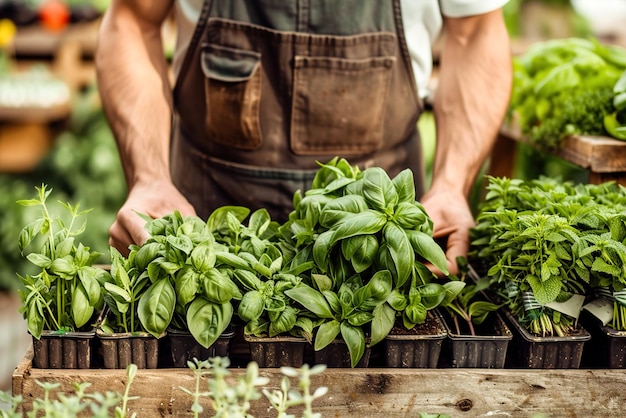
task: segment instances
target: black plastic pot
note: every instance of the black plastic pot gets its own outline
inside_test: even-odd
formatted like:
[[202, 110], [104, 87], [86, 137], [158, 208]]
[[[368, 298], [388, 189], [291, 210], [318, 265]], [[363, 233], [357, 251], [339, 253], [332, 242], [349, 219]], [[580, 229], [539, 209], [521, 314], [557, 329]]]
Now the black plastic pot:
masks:
[[276, 368], [284, 366], [297, 367], [301, 367], [303, 364], [305, 346], [309, 343], [303, 338], [288, 336], [264, 337], [257, 337], [249, 335], [244, 335], [245, 340], [247, 341], [250, 347], [251, 360], [256, 362], [262, 368]]
[[45, 369], [89, 369], [91, 365], [92, 343], [95, 335], [95, 331], [85, 332], [70, 332], [46, 331], [44, 330], [39, 340], [33, 337], [33, 367]]
[[589, 332], [582, 327], [577, 328], [577, 334], [563, 337], [541, 337], [535, 336], [525, 329], [510, 312], [505, 310], [504, 315], [514, 334], [507, 361], [511, 367], [519, 367], [535, 369], [576, 369], [580, 367], [584, 344], [592, 338]]
[[426, 322], [417, 326], [409, 333], [396, 334], [392, 332], [384, 339], [385, 353], [384, 351], [386, 367], [400, 368], [436, 368], [440, 357], [443, 342], [447, 335], [443, 322], [439, 314], [429, 310]]
[[476, 335], [458, 333], [450, 315], [444, 311], [442, 315], [448, 336], [445, 349], [446, 356], [448, 363], [451, 367], [464, 368], [504, 368], [508, 346], [513, 337], [513, 334], [500, 315], [496, 312], [491, 313], [480, 326], [475, 326]]
[[[351, 361], [348, 347], [342, 339], [334, 339], [329, 345], [322, 349], [314, 352], [314, 364], [324, 364], [329, 368], [351, 368]], [[362, 357], [355, 367], [356, 368], [368, 368], [370, 356], [371, 351], [367, 344], [364, 353]]]
[[125, 369], [129, 364], [133, 363], [140, 369], [155, 369], [158, 367], [159, 349], [159, 340], [150, 334], [146, 333], [119, 333], [107, 334], [97, 331], [96, 333], [100, 341], [101, 347], [100, 347], [103, 360], [103, 367], [107, 369]]
[[591, 368], [604, 368], [615, 369], [626, 368], [626, 331], [618, 331], [611, 327], [603, 325], [598, 319], [587, 313], [583, 312], [581, 316], [581, 322], [591, 335], [591, 339], [586, 345], [583, 354], [582, 364], [586, 367]]
[[167, 333], [170, 343], [170, 348], [173, 366], [181, 368], [187, 367], [187, 361], [192, 361], [194, 357], [200, 360], [204, 360], [215, 357], [228, 357], [229, 353], [229, 343], [234, 334], [234, 330], [228, 330], [220, 335], [216, 342], [207, 348], [198, 343], [190, 332], [183, 330], [168, 328]]

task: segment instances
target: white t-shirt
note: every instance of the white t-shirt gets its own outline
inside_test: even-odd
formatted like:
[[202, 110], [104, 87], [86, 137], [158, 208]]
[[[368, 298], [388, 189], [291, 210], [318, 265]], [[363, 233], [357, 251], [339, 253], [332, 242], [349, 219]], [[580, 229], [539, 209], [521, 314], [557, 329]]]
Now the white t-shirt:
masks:
[[[400, 0], [402, 12], [402, 17], [407, 45], [412, 61], [413, 70], [419, 93], [424, 98], [428, 93], [427, 88], [432, 70], [432, 53], [431, 46], [438, 37], [442, 28], [442, 14], [448, 17], [462, 17], [480, 14], [492, 11], [503, 6], [509, 0]], [[178, 42], [183, 44], [178, 46], [174, 62], [174, 70], [176, 74], [186, 50], [185, 46], [191, 37], [198, 19], [203, 0], [176, 0], [176, 8], [178, 28]]]

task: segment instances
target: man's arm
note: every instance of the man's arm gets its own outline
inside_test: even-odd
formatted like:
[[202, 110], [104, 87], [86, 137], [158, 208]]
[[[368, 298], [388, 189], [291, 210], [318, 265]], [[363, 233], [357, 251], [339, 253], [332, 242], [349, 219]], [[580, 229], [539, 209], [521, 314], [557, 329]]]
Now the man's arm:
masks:
[[161, 35], [161, 26], [172, 8], [173, 0], [113, 0], [102, 20], [96, 56], [96, 65], [99, 89], [104, 109], [116, 139], [129, 191], [127, 200], [118, 213], [117, 218], [110, 230], [110, 243], [124, 253], [128, 253], [128, 245], [132, 243], [142, 244], [148, 237], [144, 227], [145, 222], [136, 213], [141, 213], [157, 218], [178, 209], [184, 214], [194, 214], [193, 209], [172, 184], [170, 175], [169, 154], [172, 107], [172, 96], [168, 76], [168, 67], [164, 56]]
[[467, 197], [482, 166], [490, 153], [508, 106], [512, 84], [512, 64], [508, 36], [500, 10], [485, 14], [464, 18], [444, 18], [445, 37], [440, 66], [439, 81], [434, 102], [434, 111], [437, 129], [437, 143], [431, 188], [421, 200], [435, 224], [435, 237], [448, 237], [446, 255], [452, 273], [458, 272], [455, 260], [457, 256], [466, 256], [469, 248], [469, 229], [475, 224], [467, 201]]

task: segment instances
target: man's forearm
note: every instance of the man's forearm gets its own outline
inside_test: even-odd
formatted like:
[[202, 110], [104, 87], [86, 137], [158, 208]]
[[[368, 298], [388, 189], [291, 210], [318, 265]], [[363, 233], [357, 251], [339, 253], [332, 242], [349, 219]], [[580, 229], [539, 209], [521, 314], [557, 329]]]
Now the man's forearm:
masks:
[[507, 32], [498, 11], [482, 16], [463, 19], [446, 19], [446, 38], [441, 60], [441, 70], [434, 105], [437, 128], [437, 149], [435, 158], [432, 188], [457, 192], [467, 196], [483, 163], [489, 155], [506, 111], [510, 96], [512, 79], [512, 66]]
[[171, 92], [167, 75], [167, 67], [163, 52], [160, 34], [159, 16], [155, 16], [153, 21], [138, 21], [133, 14], [133, 7], [127, 5], [133, 2], [120, 1], [114, 4], [102, 20], [96, 59], [99, 88], [104, 110], [106, 114], [116, 138], [129, 188], [140, 182], [169, 179], [169, 138], [171, 126]]

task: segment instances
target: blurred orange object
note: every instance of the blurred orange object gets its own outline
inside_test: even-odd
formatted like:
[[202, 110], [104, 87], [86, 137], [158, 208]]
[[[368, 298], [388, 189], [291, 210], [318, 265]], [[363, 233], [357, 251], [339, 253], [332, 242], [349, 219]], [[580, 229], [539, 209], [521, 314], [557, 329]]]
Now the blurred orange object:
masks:
[[70, 11], [69, 7], [65, 2], [58, 0], [45, 0], [40, 6], [38, 10], [39, 12], [39, 17], [42, 24], [46, 29], [57, 31], [63, 29], [68, 24], [70, 17]]

